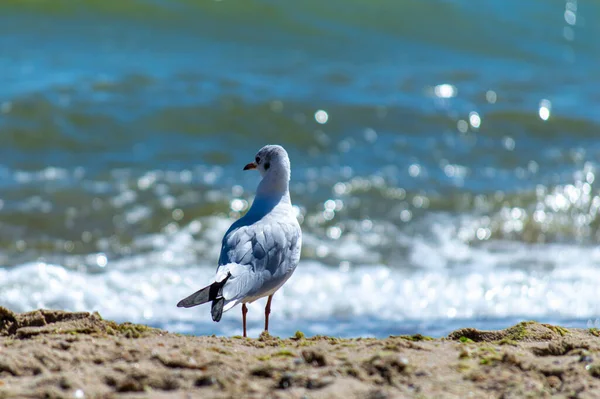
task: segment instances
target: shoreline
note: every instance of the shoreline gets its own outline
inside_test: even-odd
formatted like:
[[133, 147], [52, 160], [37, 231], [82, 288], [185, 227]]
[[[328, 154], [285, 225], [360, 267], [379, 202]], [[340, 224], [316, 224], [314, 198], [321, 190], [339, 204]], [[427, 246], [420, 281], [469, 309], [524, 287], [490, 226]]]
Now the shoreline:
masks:
[[135, 398], [193, 397], [357, 398], [369, 398], [558, 397], [600, 398], [600, 331], [596, 329], [571, 329], [534, 322], [523, 322], [504, 330], [487, 331], [465, 328], [452, 332], [448, 337], [436, 339], [420, 335], [344, 339], [324, 336], [306, 337], [300, 332], [289, 338], [274, 337], [264, 333], [258, 338], [190, 336], [172, 333], [142, 325], [103, 320], [99, 314], [43, 310], [17, 314], [0, 306], [0, 398], [97, 398], [112, 397]]

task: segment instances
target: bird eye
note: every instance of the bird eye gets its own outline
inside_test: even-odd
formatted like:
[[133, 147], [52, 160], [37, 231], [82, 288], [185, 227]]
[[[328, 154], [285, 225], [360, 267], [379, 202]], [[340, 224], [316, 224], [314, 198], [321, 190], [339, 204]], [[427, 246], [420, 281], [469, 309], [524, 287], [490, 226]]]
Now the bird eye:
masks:
[[267, 161], [264, 165], [264, 169], [267, 170], [270, 168], [270, 163], [268, 162]]
[[260, 158], [258, 155], [255, 159], [256, 163], [259, 164], [260, 162]]

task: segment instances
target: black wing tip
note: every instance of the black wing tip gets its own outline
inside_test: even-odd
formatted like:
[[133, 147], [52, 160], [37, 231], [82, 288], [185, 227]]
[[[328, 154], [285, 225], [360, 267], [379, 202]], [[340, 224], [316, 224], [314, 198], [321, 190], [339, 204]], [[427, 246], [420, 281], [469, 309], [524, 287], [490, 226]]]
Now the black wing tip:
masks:
[[188, 308], [196, 306], [202, 303], [198, 303], [194, 302], [194, 296], [195, 294], [192, 295], [192, 296], [185, 298], [181, 300], [177, 303], [177, 307], [180, 308]]
[[[219, 282], [215, 282], [208, 286], [183, 299], [177, 303], [177, 308], [188, 308], [203, 304], [213, 300], [212, 309], [220, 315], [213, 315], [213, 320], [219, 321], [223, 311], [224, 299], [222, 296], [222, 291], [223, 287], [231, 275], [229, 272], [225, 279]], [[220, 310], [218, 310], [218, 306], [220, 306]], [[219, 320], [215, 320], [217, 317]], [[217, 309], [215, 310], [216, 305]]]
[[211, 308], [211, 314], [213, 321], [218, 322], [220, 321], [222, 316], [223, 312], [224, 303], [225, 299], [221, 297], [213, 301]]
[[210, 295], [213, 291], [212, 285], [203, 288], [196, 292], [181, 300], [177, 303], [177, 307], [181, 307], [188, 308], [203, 304], [211, 300]]

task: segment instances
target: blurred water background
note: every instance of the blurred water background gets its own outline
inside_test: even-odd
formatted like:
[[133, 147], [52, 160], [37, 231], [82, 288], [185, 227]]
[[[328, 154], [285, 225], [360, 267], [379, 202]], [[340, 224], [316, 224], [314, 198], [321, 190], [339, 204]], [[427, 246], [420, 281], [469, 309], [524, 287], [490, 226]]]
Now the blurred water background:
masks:
[[[289, 151], [293, 168], [291, 192], [304, 233], [302, 261], [291, 281], [273, 298], [272, 332], [369, 336], [419, 332], [439, 336], [459, 327], [500, 328], [526, 318], [580, 327], [598, 324], [600, 275], [600, 192], [597, 177], [600, 152], [600, 2], [589, 0], [436, 0], [225, 1], [11, 0], [0, 2], [0, 304], [18, 312], [42, 307], [99, 312], [108, 319], [141, 322], [190, 334], [240, 334], [240, 309], [226, 313], [221, 323], [212, 323], [208, 308], [176, 309], [176, 301], [207, 284], [214, 272], [223, 232], [249, 207], [259, 176], [241, 169], [264, 143], [280, 143]], [[250, 334], [259, 334], [263, 321], [264, 300], [249, 306]]]

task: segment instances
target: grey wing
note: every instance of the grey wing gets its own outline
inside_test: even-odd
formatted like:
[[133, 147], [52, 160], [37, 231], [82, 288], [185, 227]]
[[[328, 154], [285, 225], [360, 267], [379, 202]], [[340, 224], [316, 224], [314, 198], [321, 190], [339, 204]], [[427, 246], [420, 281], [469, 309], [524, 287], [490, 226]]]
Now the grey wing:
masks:
[[228, 300], [241, 299], [245, 297], [256, 297], [280, 286], [293, 272], [299, 260], [301, 235], [299, 227], [291, 224], [277, 223], [256, 223], [249, 226], [242, 226], [232, 229], [224, 238], [219, 263], [218, 275], [220, 269], [222, 275], [225, 270], [231, 275], [223, 290], [223, 296]]

